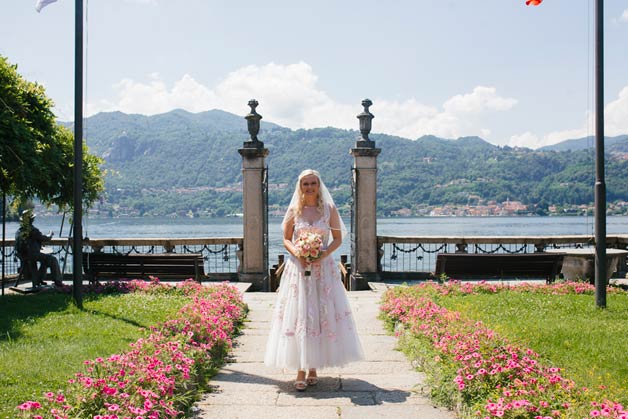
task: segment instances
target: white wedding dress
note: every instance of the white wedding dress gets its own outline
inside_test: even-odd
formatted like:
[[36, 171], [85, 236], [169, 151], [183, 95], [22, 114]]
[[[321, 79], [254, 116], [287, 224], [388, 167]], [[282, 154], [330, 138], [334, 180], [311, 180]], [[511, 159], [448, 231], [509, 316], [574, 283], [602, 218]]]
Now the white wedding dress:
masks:
[[[347, 363], [364, 359], [362, 347], [357, 334], [353, 317], [341, 278], [339, 268], [331, 255], [311, 264], [311, 274], [307, 277], [299, 261], [294, 256], [289, 255], [282, 275], [274, 310], [271, 327], [266, 349], [265, 365], [282, 369], [301, 370], [341, 366]], [[328, 243], [330, 211], [326, 205], [323, 216], [312, 224], [299, 217], [295, 220], [294, 237], [304, 230], [314, 231], [323, 237], [323, 243]]]

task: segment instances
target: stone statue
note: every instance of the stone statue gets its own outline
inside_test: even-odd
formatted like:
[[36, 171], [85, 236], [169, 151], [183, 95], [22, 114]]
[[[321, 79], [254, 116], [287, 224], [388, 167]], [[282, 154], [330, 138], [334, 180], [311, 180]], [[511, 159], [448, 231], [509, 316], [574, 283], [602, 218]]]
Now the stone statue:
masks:
[[45, 285], [44, 279], [49, 268], [53, 278], [54, 284], [58, 286], [62, 285], [62, 276], [60, 270], [58, 261], [53, 255], [41, 252], [43, 243], [51, 240], [53, 233], [47, 236], [33, 226], [35, 215], [31, 210], [25, 210], [21, 213], [20, 222], [20, 226], [17, 231], [15, 237], [15, 253], [20, 261], [24, 278], [31, 277], [34, 287]]

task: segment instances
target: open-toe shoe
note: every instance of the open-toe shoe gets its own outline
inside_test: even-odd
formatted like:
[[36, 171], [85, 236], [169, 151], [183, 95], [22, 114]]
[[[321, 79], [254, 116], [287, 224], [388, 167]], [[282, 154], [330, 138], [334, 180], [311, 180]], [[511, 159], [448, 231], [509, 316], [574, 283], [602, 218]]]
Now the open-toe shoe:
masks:
[[302, 392], [303, 390], [304, 392], [307, 387], [308, 383], [306, 381], [298, 380], [294, 382], [294, 388], [298, 391]]
[[311, 376], [306, 379], [306, 382], [308, 386], [314, 386], [318, 384], [319, 378], [315, 376]]

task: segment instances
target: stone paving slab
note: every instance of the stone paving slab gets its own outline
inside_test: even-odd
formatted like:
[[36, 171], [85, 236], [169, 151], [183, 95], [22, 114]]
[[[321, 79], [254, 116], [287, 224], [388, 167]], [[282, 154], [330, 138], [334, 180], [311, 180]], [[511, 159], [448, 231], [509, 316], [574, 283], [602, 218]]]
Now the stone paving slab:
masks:
[[396, 374], [359, 374], [340, 374], [342, 389], [348, 391], [371, 391], [376, 392], [384, 390], [388, 391], [393, 390], [401, 390], [410, 392], [414, 391], [419, 383], [423, 383], [424, 377], [420, 374], [409, 370], [404, 373]]
[[252, 329], [254, 328], [251, 328], [243, 330], [242, 334], [238, 338], [238, 340], [244, 336], [262, 336], [267, 337], [269, 333], [269, 329], [267, 328], [258, 328]]
[[242, 389], [238, 389], [237, 391], [228, 391], [226, 388], [224, 391], [217, 393], [211, 393], [206, 396], [202, 402], [202, 403], [211, 405], [211, 411], [217, 410], [223, 406], [246, 406], [251, 404], [251, 401], [255, 401], [256, 406], [272, 407], [273, 408], [277, 406], [278, 391], [254, 391]]
[[350, 406], [344, 406], [339, 409], [338, 418], [346, 419], [383, 418], [388, 419], [392, 418], [399, 419], [451, 419], [454, 417], [451, 412], [425, 405], [413, 405], [403, 404], [401, 405]]
[[334, 368], [326, 369], [321, 372], [321, 375], [326, 374], [354, 375], [368, 375], [391, 374], [400, 374], [413, 371], [408, 361], [404, 359], [400, 361], [368, 360], [349, 364], [341, 368]]
[[[398, 362], [370, 361], [365, 361], [355, 362], [342, 367], [319, 370], [319, 376], [323, 377], [333, 376], [374, 375], [397, 374], [401, 374], [409, 372], [415, 372], [407, 361], [403, 360]], [[294, 375], [292, 371], [286, 372], [279, 371], [275, 368], [267, 367], [260, 361], [256, 362], [240, 362], [229, 364], [222, 369], [234, 372], [247, 372], [254, 371], [259, 374], [265, 376], [282, 375], [286, 381], [292, 380]]]
[[266, 320], [252, 320], [250, 319], [244, 323], [245, 328], [244, 331], [245, 332], [249, 330], [259, 330], [257, 329], [268, 331], [270, 326], [270, 319]]
[[262, 327], [269, 328], [272, 317], [272, 311], [254, 311], [254, 308], [250, 308], [249, 315], [249, 320], [252, 325], [256, 325]]
[[215, 412], [200, 412], [196, 418], [201, 419], [248, 419], [252, 418], [259, 419], [363, 419], [367, 418], [402, 419], [451, 419], [450, 413], [425, 405], [403, 405], [395, 406], [385, 405], [363, 406], [278, 406], [270, 410], [266, 406], [246, 405], [223, 405], [216, 407]]
[[434, 407], [428, 399], [419, 393], [410, 392], [399, 390], [392, 390], [390, 391], [381, 391], [375, 392], [375, 399], [376, 405], [381, 405], [385, 404], [393, 406], [395, 405], [402, 404], [409, 406], [416, 406], [420, 405], [425, 406]]
[[445, 410], [434, 408], [429, 399], [422, 395], [424, 384], [424, 376], [413, 369], [407, 359], [396, 349], [397, 339], [387, 334], [381, 321], [377, 319], [379, 312], [379, 303], [385, 286], [379, 286], [376, 291], [349, 292], [348, 296], [356, 321], [356, 325], [367, 359], [339, 368], [331, 368], [317, 371], [321, 381], [315, 386], [309, 386], [305, 392], [298, 392], [292, 387], [297, 371], [282, 371], [264, 366], [263, 360], [276, 293], [244, 293], [244, 299], [250, 310], [244, 331], [236, 340], [230, 363], [224, 366], [210, 382], [213, 391], [205, 395], [194, 407], [196, 419], [222, 418], [280, 418], [318, 419], [373, 418], [453, 419], [456, 415]]
[[284, 392], [280, 393], [277, 402], [277, 406], [329, 406], [333, 407], [358, 405], [361, 406], [375, 406], [375, 400], [374, 393], [368, 392], [356, 392], [334, 391], [320, 392], [309, 388], [308, 391], [300, 393], [292, 392]]
[[[270, 409], [265, 406], [249, 405], [244, 404], [242, 405], [228, 405], [216, 406], [211, 410], [202, 410], [194, 417], [198, 419], [249, 419], [253, 418], [258, 419], [338, 419], [343, 417], [339, 415], [339, 408], [331, 406], [276, 406]], [[370, 417], [362, 415], [361, 419]], [[415, 419], [420, 418], [415, 415]]]
[[[229, 374], [220, 374], [212, 379], [210, 384], [216, 386], [218, 391], [227, 392], [233, 390], [238, 391], [240, 390], [253, 392], [257, 391], [264, 392], [274, 391], [275, 392], [285, 392], [294, 393], [293, 382], [295, 373], [287, 374], [263, 375], [256, 375], [243, 372], [234, 372]], [[320, 381], [315, 387], [311, 387], [310, 390], [324, 391], [331, 392], [340, 390], [340, 377], [322, 377]]]

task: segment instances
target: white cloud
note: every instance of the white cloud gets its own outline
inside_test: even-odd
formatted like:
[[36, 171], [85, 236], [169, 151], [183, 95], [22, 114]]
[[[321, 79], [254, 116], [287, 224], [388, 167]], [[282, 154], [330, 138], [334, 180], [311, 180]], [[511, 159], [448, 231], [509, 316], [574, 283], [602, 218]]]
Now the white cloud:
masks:
[[622, 135], [628, 133], [628, 86], [625, 86], [620, 92], [617, 99], [605, 106], [605, 135], [612, 136]]
[[117, 92], [118, 100], [114, 102], [108, 101], [101, 101], [95, 104], [87, 104], [86, 115], [90, 115], [103, 111], [121, 111], [127, 113], [137, 113], [150, 115], [167, 112], [176, 108], [183, 108], [195, 113], [211, 108], [216, 102], [214, 93], [197, 82], [190, 76], [186, 74], [169, 89], [156, 72], [148, 76], [149, 80], [147, 83], [136, 82], [130, 79], [123, 79], [112, 87]]
[[496, 89], [491, 87], [476, 86], [471, 93], [457, 95], [445, 101], [440, 111], [437, 107], [422, 104], [413, 99], [402, 101], [391, 101], [384, 99], [377, 99], [373, 107], [376, 112], [376, 131], [400, 136], [415, 139], [424, 135], [433, 135], [445, 138], [454, 138], [479, 135], [485, 138], [490, 135], [491, 130], [480, 125], [480, 117], [492, 112], [509, 110], [518, 102], [514, 99], [501, 97], [497, 95]]
[[594, 135], [594, 125], [591, 124], [588, 129], [585, 127], [552, 132], [544, 136], [539, 145], [539, 146], [555, 144], [569, 139], [574, 139], [586, 137], [590, 135]]
[[618, 19], [622, 22], [628, 22], [628, 9], [625, 9], [622, 14], [620, 18]]
[[531, 132], [527, 132], [511, 136], [508, 142], [508, 145], [513, 146], [526, 147], [534, 149], [545, 146], [551, 145], [570, 139], [582, 138], [593, 134], [594, 127], [593, 122], [593, 115], [588, 112], [583, 121], [581, 128], [569, 129], [551, 132], [542, 136], [539, 136]]
[[[186, 74], [170, 88], [157, 73], [148, 76], [147, 81], [122, 80], [113, 86], [117, 97], [114, 101], [107, 100], [87, 105], [86, 114], [91, 115], [98, 112], [118, 110], [127, 113], [154, 114], [167, 112], [175, 108], [181, 108], [195, 113], [216, 108], [237, 114], [244, 114], [249, 110], [246, 106], [249, 99], [254, 98], [260, 102], [259, 112], [267, 120], [293, 129], [331, 126], [348, 129], [358, 129], [357, 115], [361, 110], [359, 104], [345, 104], [337, 102], [318, 86], [318, 78], [311, 67], [303, 61], [295, 64], [284, 65], [272, 63], [261, 66], [251, 65], [240, 68], [230, 73], [213, 88], [205, 86]], [[420, 103], [414, 98], [398, 101], [372, 97], [374, 103], [372, 110], [375, 115], [374, 132], [382, 132], [414, 139], [424, 135], [433, 135], [449, 138], [472, 135], [488, 136], [491, 130], [480, 125], [481, 117], [497, 112], [510, 110], [517, 103], [516, 99], [500, 97], [494, 87], [477, 86], [470, 92], [456, 95], [444, 102], [441, 108]]]
[[[317, 85], [318, 79], [310, 65], [300, 62], [295, 64], [283, 65], [272, 63], [261, 66], [250, 65], [237, 69], [229, 74], [213, 88], [205, 86], [187, 74], [170, 86], [156, 73], [148, 75], [145, 81], [124, 79], [112, 86], [116, 94], [116, 100], [104, 100], [86, 105], [87, 116], [103, 111], [115, 111], [153, 115], [179, 108], [194, 112], [218, 109], [242, 115], [248, 112], [247, 101], [255, 97], [260, 103], [258, 110], [266, 120], [294, 129], [331, 126], [348, 129], [358, 129], [357, 115], [361, 110], [357, 99], [355, 104], [345, 104], [335, 101]], [[509, 111], [517, 104], [517, 100], [500, 96], [494, 87], [477, 86], [470, 92], [458, 94], [446, 100], [440, 107], [421, 103], [413, 98], [401, 101], [382, 98], [372, 98], [374, 103], [371, 109], [375, 116], [374, 131], [415, 139], [425, 135], [434, 135], [445, 138], [455, 138], [474, 135], [489, 138], [492, 131], [482, 125], [482, 120], [499, 112]], [[551, 132], [544, 135], [528, 132], [511, 136], [508, 145], [534, 148], [557, 143], [568, 139], [579, 138], [594, 134], [593, 114], [588, 112], [583, 117], [581, 127]], [[620, 91], [617, 98], [605, 106], [605, 134], [609, 136], [628, 134], [628, 85]]]
[[435, 107], [421, 104], [413, 99], [402, 102], [392, 102], [385, 100], [376, 100], [378, 121], [376, 130], [415, 139], [423, 135], [434, 135], [446, 138], [457, 138], [463, 136], [471, 136], [480, 135], [485, 138], [492, 133], [490, 129], [481, 126], [480, 121], [481, 116], [495, 112], [509, 110], [517, 103], [516, 99], [499, 97], [495, 88], [482, 86], [476, 86], [471, 93], [457, 95], [445, 101], [441, 110]]
[[358, 124], [348, 125], [347, 121], [355, 117], [355, 106], [347, 106], [335, 102], [324, 92], [316, 86], [318, 79], [308, 64], [301, 62], [296, 64], [282, 65], [272, 63], [262, 66], [256, 66], [252, 65], [241, 68], [229, 74], [215, 89], [218, 101], [217, 107], [236, 114], [242, 113], [247, 110], [245, 106], [249, 99], [256, 98], [260, 103], [259, 111], [265, 119], [290, 128], [309, 128], [325, 126], [333, 126], [343, 128], [355, 128]]
[[[531, 148], [535, 148], [558, 143], [565, 140], [585, 137], [595, 135], [594, 112], [587, 112], [583, 120], [582, 126], [578, 128], [551, 132], [540, 138], [528, 132], [523, 134], [512, 136], [509, 141], [509, 145], [514, 146], [526, 146]], [[604, 131], [605, 136], [616, 136], [628, 133], [628, 86], [626, 86], [620, 92], [617, 98], [605, 106], [604, 113], [605, 124]]]
[[518, 135], [514, 135], [509, 139], [508, 145], [515, 147], [520, 147], [537, 148], [543, 145], [538, 137], [534, 134], [530, 132], [526, 132]]
[[474, 88], [472, 93], [461, 95], [457, 95], [446, 101], [444, 105], [445, 111], [450, 114], [479, 113], [487, 110], [502, 111], [511, 109], [518, 102], [514, 99], [510, 98], [504, 98], [497, 96], [495, 88], [482, 86], [478, 86]]

